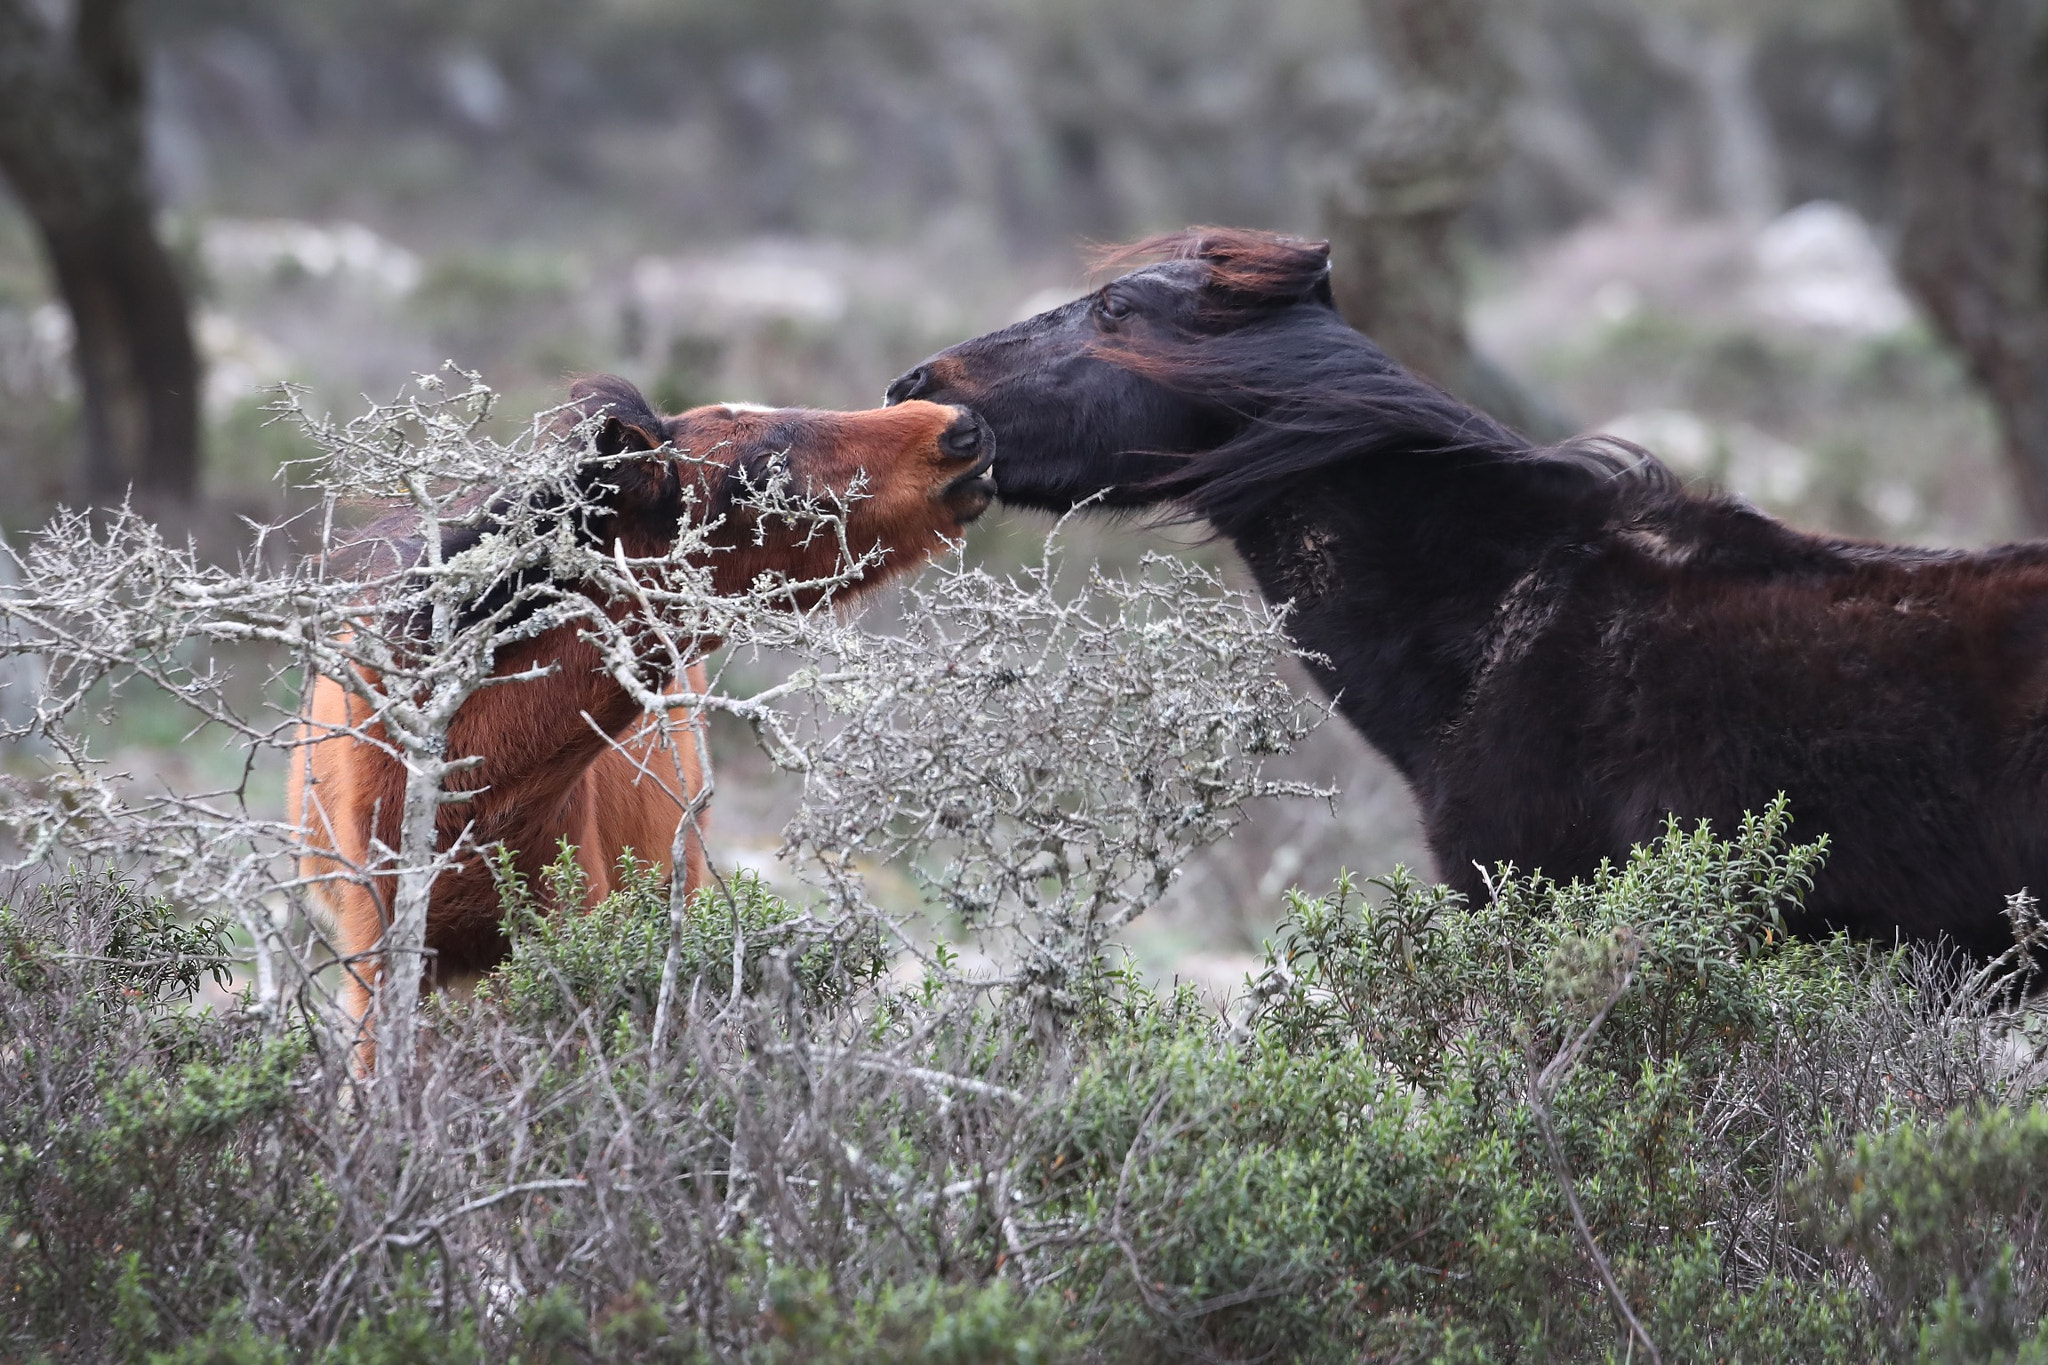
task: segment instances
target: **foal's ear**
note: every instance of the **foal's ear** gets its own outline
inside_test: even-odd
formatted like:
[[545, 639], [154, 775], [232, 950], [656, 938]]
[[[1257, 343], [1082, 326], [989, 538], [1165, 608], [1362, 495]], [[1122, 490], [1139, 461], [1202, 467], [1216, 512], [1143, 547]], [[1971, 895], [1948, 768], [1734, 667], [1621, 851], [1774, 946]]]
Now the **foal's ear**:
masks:
[[604, 418], [596, 433], [596, 454], [612, 456], [638, 451], [654, 451], [666, 442], [665, 425], [635, 385], [617, 376], [599, 375], [578, 378], [569, 390], [571, 407], [563, 412], [565, 429], [570, 429], [602, 413]]

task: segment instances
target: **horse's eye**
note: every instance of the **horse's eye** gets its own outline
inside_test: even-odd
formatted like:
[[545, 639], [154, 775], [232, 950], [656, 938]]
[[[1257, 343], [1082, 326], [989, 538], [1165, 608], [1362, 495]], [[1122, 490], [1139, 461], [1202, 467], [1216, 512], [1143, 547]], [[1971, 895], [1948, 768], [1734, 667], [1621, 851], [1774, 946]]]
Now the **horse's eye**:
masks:
[[1097, 311], [1102, 317], [1111, 321], [1118, 321], [1128, 316], [1133, 310], [1127, 298], [1117, 294], [1111, 293], [1102, 296], [1097, 303]]

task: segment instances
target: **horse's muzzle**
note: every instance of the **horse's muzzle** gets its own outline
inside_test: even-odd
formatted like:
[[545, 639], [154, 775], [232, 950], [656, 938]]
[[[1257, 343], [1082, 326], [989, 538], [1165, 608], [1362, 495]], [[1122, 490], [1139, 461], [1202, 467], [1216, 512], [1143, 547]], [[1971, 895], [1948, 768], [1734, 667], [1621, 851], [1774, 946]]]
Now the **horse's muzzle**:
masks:
[[892, 406], [898, 403], [919, 398], [936, 387], [929, 367], [921, 365], [894, 379], [885, 389], [884, 406]]

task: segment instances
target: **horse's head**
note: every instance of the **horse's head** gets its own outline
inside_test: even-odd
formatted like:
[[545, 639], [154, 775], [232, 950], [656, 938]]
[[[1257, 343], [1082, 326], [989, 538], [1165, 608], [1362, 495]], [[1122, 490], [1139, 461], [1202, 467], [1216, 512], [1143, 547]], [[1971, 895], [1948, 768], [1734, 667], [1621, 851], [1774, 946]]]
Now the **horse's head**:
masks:
[[1172, 480], [1188, 456], [1216, 449], [1273, 408], [1271, 392], [1311, 381], [1316, 338], [1347, 331], [1330, 300], [1327, 244], [1244, 230], [1192, 229], [1114, 252], [1108, 265], [1153, 259], [1081, 299], [939, 352], [889, 385], [887, 401], [927, 400], [968, 405], [988, 419], [1000, 447], [995, 475], [1004, 501], [1060, 510], [1095, 494], [1110, 506], [1143, 506], [1177, 494]]
[[[594, 459], [585, 477], [615, 521], [611, 531], [640, 553], [672, 540], [684, 516], [710, 526], [714, 588], [723, 595], [743, 591], [765, 572], [796, 581], [828, 578], [842, 569], [840, 539], [806, 510], [843, 517], [846, 546], [855, 556], [874, 555], [880, 566], [863, 574], [864, 588], [920, 563], [982, 514], [995, 494], [989, 472], [994, 444], [986, 423], [964, 407], [921, 401], [855, 413], [713, 404], [671, 416], [657, 415], [631, 384], [606, 376], [578, 381], [572, 393], [573, 412], [597, 419]], [[791, 509], [788, 516], [763, 509], [768, 503]]]

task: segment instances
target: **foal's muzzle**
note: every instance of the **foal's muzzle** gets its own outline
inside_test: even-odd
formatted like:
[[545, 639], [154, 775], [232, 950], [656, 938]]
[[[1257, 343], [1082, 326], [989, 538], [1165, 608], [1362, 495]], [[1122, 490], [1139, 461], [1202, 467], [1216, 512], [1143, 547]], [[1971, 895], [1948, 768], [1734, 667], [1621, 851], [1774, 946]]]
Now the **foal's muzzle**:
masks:
[[992, 434], [986, 422], [976, 413], [967, 409], [961, 409], [958, 416], [940, 438], [939, 444], [942, 451], [953, 458], [984, 460], [992, 443]]
[[994, 457], [994, 438], [988, 423], [972, 410], [962, 409], [960, 415], [940, 438], [940, 450], [956, 459], [974, 461], [971, 465], [946, 484], [940, 495], [957, 520], [964, 524], [980, 516], [996, 496], [997, 488], [991, 471]]

